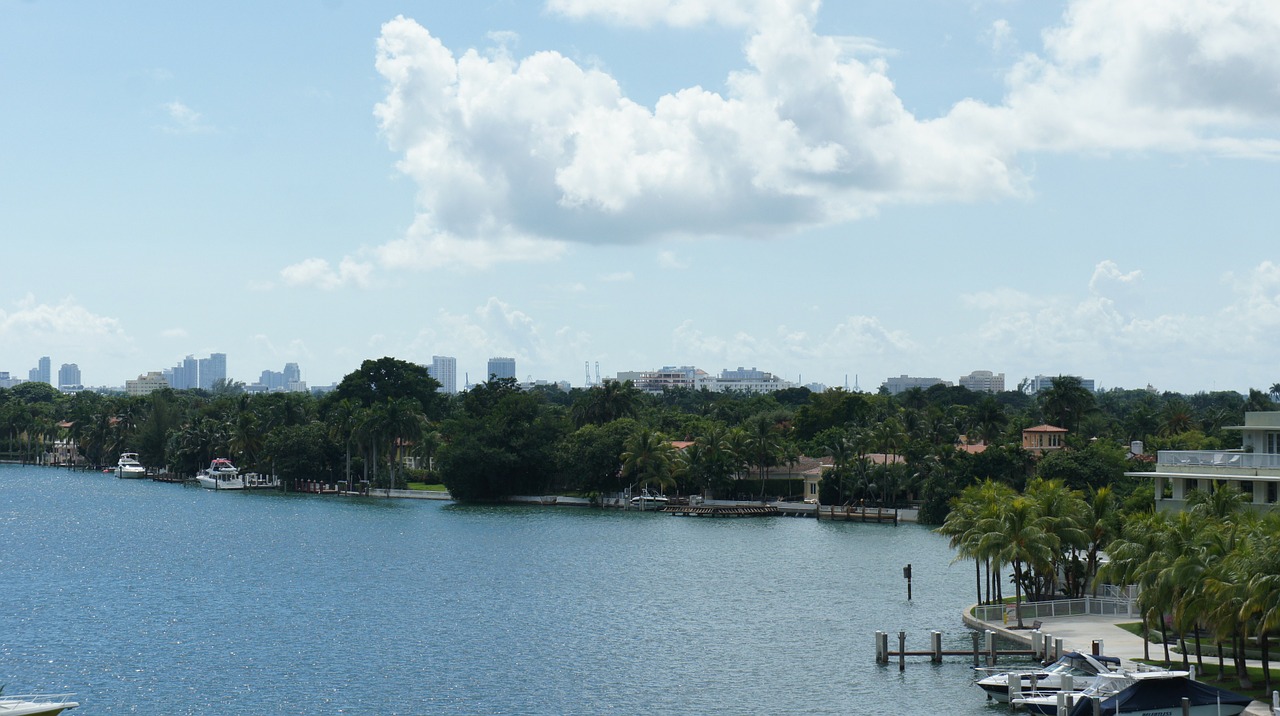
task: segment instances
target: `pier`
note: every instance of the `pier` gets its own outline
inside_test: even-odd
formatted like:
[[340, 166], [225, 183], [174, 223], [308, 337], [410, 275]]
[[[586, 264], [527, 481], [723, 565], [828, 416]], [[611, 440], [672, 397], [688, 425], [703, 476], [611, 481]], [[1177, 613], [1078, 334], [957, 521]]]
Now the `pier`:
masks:
[[773, 505], [667, 505], [662, 511], [676, 516], [697, 517], [750, 517], [773, 516], [780, 514], [778, 508]]
[[897, 508], [887, 508], [878, 507], [873, 510], [869, 508], [847, 505], [843, 506], [817, 506], [816, 517], [820, 520], [851, 521], [877, 523], [891, 523], [896, 526], [899, 520]]
[[1062, 640], [1040, 643], [1049, 645], [1049, 651], [1043, 652], [1036, 648], [1028, 649], [999, 649], [996, 642], [997, 634], [991, 630], [980, 633], [976, 631], [971, 632], [972, 648], [963, 650], [946, 650], [942, 648], [942, 631], [935, 630], [930, 632], [930, 649], [911, 651], [906, 649], [906, 631], [897, 632], [898, 650], [889, 649], [889, 632], [875, 631], [876, 663], [888, 664], [897, 656], [900, 671], [905, 670], [906, 657], [929, 657], [931, 663], [942, 663], [943, 657], [956, 656], [971, 658], [973, 666], [996, 666], [1001, 658], [1032, 658], [1052, 661], [1062, 655]]

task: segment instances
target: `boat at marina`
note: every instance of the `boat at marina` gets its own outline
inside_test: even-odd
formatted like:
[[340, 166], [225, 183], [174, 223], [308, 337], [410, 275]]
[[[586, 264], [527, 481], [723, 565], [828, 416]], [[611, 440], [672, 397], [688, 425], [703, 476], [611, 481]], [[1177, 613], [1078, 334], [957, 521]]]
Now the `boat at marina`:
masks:
[[660, 510], [668, 505], [669, 499], [664, 495], [651, 492], [646, 487], [641, 494], [632, 497], [630, 501], [632, 507], [644, 510]]
[[[1124, 670], [1113, 672], [1100, 673], [1093, 678], [1086, 687], [1078, 691], [1072, 691], [1072, 704], [1085, 699], [1105, 699], [1115, 696], [1141, 680], [1152, 679], [1166, 679], [1190, 676], [1188, 671], [1153, 670], [1136, 672]], [[1013, 706], [1025, 708], [1028, 712], [1045, 716], [1056, 716], [1060, 695], [1064, 692], [1059, 691], [1048, 693], [1038, 692], [1019, 698], [1013, 698]]]
[[1008, 702], [1010, 678], [1019, 678], [1023, 692], [1035, 692], [1042, 695], [1058, 692], [1063, 686], [1063, 676], [1069, 675], [1083, 685], [1098, 674], [1118, 671], [1121, 666], [1120, 658], [1088, 654], [1081, 652], [1069, 652], [1049, 666], [1042, 669], [1023, 671], [1007, 671], [988, 676], [977, 681], [977, 685], [984, 690], [989, 698], [1002, 702]]
[[1119, 693], [1101, 701], [1099, 710], [1095, 711], [1091, 700], [1081, 700], [1070, 710], [1070, 716], [1091, 716], [1097, 712], [1105, 716], [1169, 716], [1186, 713], [1181, 706], [1184, 697], [1189, 701], [1189, 716], [1237, 716], [1253, 701], [1250, 697], [1195, 681], [1184, 675], [1165, 678], [1148, 678], [1140, 679]]
[[70, 698], [75, 694], [59, 694], [0, 695], [0, 715], [7, 716], [55, 716], [68, 709], [76, 708], [79, 704]]
[[197, 474], [196, 479], [201, 486], [208, 489], [221, 490], [240, 490], [245, 489], [245, 480], [240, 476], [238, 468], [228, 459], [223, 458], [217, 458], [212, 460], [209, 468]]
[[127, 452], [120, 455], [115, 472], [117, 478], [128, 479], [139, 479], [146, 476], [146, 468], [139, 462], [137, 453]]

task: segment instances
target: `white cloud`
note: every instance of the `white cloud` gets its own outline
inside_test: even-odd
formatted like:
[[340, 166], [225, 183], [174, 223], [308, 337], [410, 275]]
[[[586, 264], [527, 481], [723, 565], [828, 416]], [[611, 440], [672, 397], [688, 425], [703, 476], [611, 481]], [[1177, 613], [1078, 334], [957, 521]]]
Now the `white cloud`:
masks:
[[120, 340], [127, 339], [118, 319], [94, 314], [70, 297], [57, 304], [38, 303], [33, 295], [29, 294], [17, 303], [14, 310], [6, 311], [0, 308], [0, 341], [14, 344], [27, 343], [33, 345], [76, 346], [97, 341]]
[[676, 255], [673, 251], [667, 250], [661, 250], [658, 255], [658, 262], [660, 266], [670, 269], [683, 270], [690, 268], [690, 264]]
[[161, 331], [160, 335], [165, 338], [184, 338], [188, 337], [188, 330], [178, 327], [167, 329]]
[[372, 266], [368, 263], [361, 262], [350, 257], [344, 257], [335, 270], [327, 260], [316, 258], [309, 258], [280, 270], [280, 276], [286, 286], [317, 288], [323, 290], [333, 290], [350, 286], [367, 289], [371, 283]]
[[1002, 52], [1010, 47], [1013, 37], [1012, 27], [1008, 21], [1004, 19], [998, 19], [992, 23], [987, 33], [987, 39], [990, 44], [993, 51], [998, 52]]
[[600, 281], [605, 282], [629, 282], [634, 281], [634, 274], [628, 271], [605, 274], [600, 277]]
[[[470, 49], [457, 56], [416, 22], [401, 17], [383, 25], [376, 67], [388, 83], [387, 96], [374, 111], [390, 147], [402, 155], [398, 167], [419, 184], [420, 234], [449, 236], [465, 242], [557, 239], [604, 243], [631, 242], [669, 235], [767, 235], [866, 216], [890, 202], [1010, 196], [1021, 192], [1023, 179], [999, 143], [972, 136], [963, 124], [918, 120], [903, 108], [881, 61], [865, 63], [849, 55], [850, 39], [819, 36], [811, 28], [812, 3], [761, 2], [741, 11], [741, 3], [687, 3], [665, 5], [658, 14], [669, 20], [684, 13], [737, 26], [753, 26], [737, 16], [742, 12], [771, 19], [752, 32], [746, 46], [747, 66], [728, 77], [725, 96], [693, 86], [666, 94], [651, 109], [628, 99], [612, 76], [579, 66], [557, 52], [538, 52], [517, 61], [501, 49], [485, 54]], [[638, 23], [650, 4], [563, 3], [555, 9], [585, 18], [611, 8]]]
[[987, 114], [993, 131], [1004, 131], [1021, 149], [1205, 151], [1227, 155], [1280, 157], [1280, 143], [1274, 135], [1280, 115], [1280, 56], [1272, 50], [1280, 43], [1280, 5], [1242, 0], [1169, 0], [1157, 3], [1118, 3], [1107, 0], [1074, 0], [1067, 9], [1062, 24], [1044, 32], [1044, 55], [1025, 55], [1008, 76], [1009, 91], [1003, 106], [991, 109], [965, 102], [959, 113]]
[[[1070, 2], [1058, 25], [1044, 32], [1040, 54], [1025, 54], [1008, 73], [1006, 97], [998, 106], [964, 98], [940, 117], [918, 117], [906, 110], [891, 79], [886, 49], [874, 39], [818, 33], [818, 0], [551, 0], [547, 9], [562, 17], [634, 27], [716, 24], [743, 32], [743, 64], [726, 78], [723, 93], [695, 87], [673, 88], [650, 106], [631, 100], [614, 77], [549, 50], [513, 57], [514, 36], [495, 32], [493, 48], [453, 51], [411, 18], [397, 17], [382, 26], [375, 66], [386, 82], [386, 95], [373, 112], [401, 171], [417, 183], [419, 214], [407, 236], [374, 249], [380, 266], [424, 269], [452, 266], [483, 268], [507, 261], [555, 260], [566, 252], [566, 242], [627, 243], [682, 236], [784, 236], [800, 229], [855, 221], [893, 205], [1000, 199], [1027, 195], [1026, 155], [1041, 151], [1099, 152], [1133, 150], [1280, 157], [1280, 53], [1280, 5], [1241, 0], [1171, 0], [1159, 3]], [[1003, 18], [992, 23], [987, 37], [996, 49], [1012, 47], [1013, 29]]]
[[164, 110], [170, 122], [162, 128], [167, 132], [177, 134], [186, 134], [205, 133], [213, 131], [212, 127], [206, 124], [201, 114], [180, 101], [174, 100], [164, 105]]

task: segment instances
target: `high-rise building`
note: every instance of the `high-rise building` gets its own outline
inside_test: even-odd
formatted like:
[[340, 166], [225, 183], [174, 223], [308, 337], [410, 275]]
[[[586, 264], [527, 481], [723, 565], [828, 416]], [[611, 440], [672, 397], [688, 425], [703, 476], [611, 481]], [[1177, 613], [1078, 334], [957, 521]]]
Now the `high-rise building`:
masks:
[[199, 377], [198, 381], [200, 389], [211, 390], [221, 381], [226, 382], [226, 355], [221, 353], [213, 353], [206, 359], [198, 360]]
[[60, 391], [67, 392], [80, 391], [83, 387], [81, 380], [81, 373], [77, 364], [62, 364], [58, 374], [58, 387]]
[[182, 362], [176, 365], [172, 369], [164, 371], [164, 375], [173, 389], [178, 390], [188, 390], [200, 387], [199, 376], [199, 361], [189, 354]]
[[[456, 358], [447, 356], [432, 356], [432, 363], [428, 368], [428, 373], [441, 384], [439, 391], [448, 394], [457, 394]], [[514, 373], [514, 366], [512, 372]]]
[[1076, 377], [1080, 382], [1081, 387], [1091, 392], [1096, 391], [1094, 379], [1085, 379], [1078, 376], [1053, 376], [1037, 375], [1035, 378], [1029, 381], [1027, 389], [1029, 393], [1034, 394], [1052, 387], [1052, 382], [1055, 377]]
[[999, 393], [1004, 391], [1005, 381], [1005, 373], [996, 374], [991, 371], [977, 370], [959, 379], [959, 386], [977, 392]]
[[487, 375], [491, 378], [515, 378], [516, 374], [515, 359], [507, 357], [495, 357], [488, 360]]
[[47, 355], [39, 359], [37, 367], [29, 370], [29, 382], [43, 382], [48, 384], [52, 384], [51, 360]]
[[943, 385], [950, 388], [951, 383], [935, 377], [912, 377], [904, 374], [896, 378], [891, 377], [885, 380], [882, 386], [890, 395], [897, 395], [913, 388], [926, 389], [935, 385]]

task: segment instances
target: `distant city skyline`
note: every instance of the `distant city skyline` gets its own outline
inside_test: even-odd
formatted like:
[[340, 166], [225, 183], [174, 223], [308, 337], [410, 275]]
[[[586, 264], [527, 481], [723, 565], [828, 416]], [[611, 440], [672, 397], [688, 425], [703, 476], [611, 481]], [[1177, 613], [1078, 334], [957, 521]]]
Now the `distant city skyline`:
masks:
[[933, 376], [953, 382], [977, 368], [1003, 373], [1009, 386], [1036, 375], [1083, 374], [1104, 387], [1247, 391], [1280, 382], [1280, 250], [1273, 234], [1280, 211], [1270, 192], [1280, 154], [1280, 72], [1272, 42], [1280, 32], [1280, 2], [1184, 0], [1140, 4], [1079, 0], [908, 3], [553, 0], [519, 3], [282, 2], [253, 4], [0, 3], [0, 85], [8, 112], [0, 113], [1, 236], [0, 369], [23, 379], [41, 356], [79, 368], [88, 385], [118, 385], [191, 356], [228, 355], [227, 377], [249, 383], [294, 362], [309, 385], [332, 385], [367, 359], [388, 356], [427, 366], [435, 354], [455, 357], [459, 380], [483, 381], [489, 357], [512, 357], [521, 377], [581, 385], [584, 362], [608, 375], [672, 365], [760, 366], [789, 381], [874, 388], [891, 376]]

